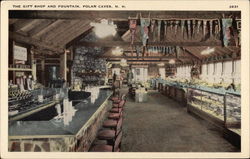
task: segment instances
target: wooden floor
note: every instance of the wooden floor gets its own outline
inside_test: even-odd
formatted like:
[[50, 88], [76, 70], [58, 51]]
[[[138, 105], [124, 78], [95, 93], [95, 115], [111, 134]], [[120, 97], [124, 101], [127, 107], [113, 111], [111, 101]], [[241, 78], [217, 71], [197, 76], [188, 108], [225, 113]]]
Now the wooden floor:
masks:
[[[180, 105], [174, 101], [162, 95], [156, 91], [149, 91], [148, 102], [146, 103], [135, 103], [133, 99], [128, 99], [124, 111], [123, 134], [122, 145], [121, 150], [124, 152], [231, 152], [240, 151], [221, 136], [221, 135], [214, 126], [201, 119], [187, 113], [186, 108]], [[124, 92], [127, 89], [123, 89]]]

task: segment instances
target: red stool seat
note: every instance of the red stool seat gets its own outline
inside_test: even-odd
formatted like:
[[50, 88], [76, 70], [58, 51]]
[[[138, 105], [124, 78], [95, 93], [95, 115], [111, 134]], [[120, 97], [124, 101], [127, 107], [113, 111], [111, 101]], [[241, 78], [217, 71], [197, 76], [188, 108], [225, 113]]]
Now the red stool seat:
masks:
[[98, 139], [102, 139], [107, 140], [114, 139], [116, 135], [116, 131], [114, 130], [103, 130], [99, 132], [97, 137]]
[[113, 146], [109, 145], [97, 145], [93, 147], [92, 147], [90, 151], [91, 152], [112, 152], [113, 150]]
[[108, 117], [110, 119], [118, 120], [120, 117], [120, 113], [110, 113]]
[[106, 120], [105, 122], [104, 120], [103, 127], [106, 128], [115, 128], [117, 125], [117, 121], [115, 120]]
[[118, 108], [117, 106], [117, 108], [115, 107], [111, 109], [110, 112], [113, 113], [120, 113], [122, 110], [122, 108]]

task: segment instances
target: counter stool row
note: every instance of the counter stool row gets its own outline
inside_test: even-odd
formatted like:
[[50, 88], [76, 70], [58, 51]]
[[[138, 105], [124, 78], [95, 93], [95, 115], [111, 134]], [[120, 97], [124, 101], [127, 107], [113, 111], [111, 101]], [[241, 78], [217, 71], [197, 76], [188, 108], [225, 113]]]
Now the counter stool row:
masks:
[[125, 95], [121, 96], [123, 97], [113, 98], [110, 99], [113, 101], [112, 106], [113, 106], [109, 111], [108, 117], [107, 118], [103, 123], [102, 127], [98, 132], [97, 137], [94, 141], [91, 148], [90, 149], [91, 152], [119, 152], [120, 150], [120, 146], [122, 138], [122, 128], [123, 118], [122, 114], [123, 112], [123, 108], [126, 102]]

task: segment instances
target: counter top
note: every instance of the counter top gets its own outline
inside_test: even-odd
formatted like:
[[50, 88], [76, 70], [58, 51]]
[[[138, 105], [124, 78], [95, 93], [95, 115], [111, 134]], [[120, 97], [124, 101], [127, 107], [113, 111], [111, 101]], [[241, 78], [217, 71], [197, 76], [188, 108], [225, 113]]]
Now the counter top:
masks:
[[94, 100], [91, 96], [84, 100], [84, 101], [77, 104], [71, 107], [73, 108], [67, 113], [63, 113], [63, 115], [59, 116], [59, 115], [50, 120], [46, 121], [15, 121], [10, 123], [9, 126], [9, 135], [10, 137], [19, 136], [38, 136], [61, 135], [76, 135], [78, 132], [91, 117], [106, 100], [111, 96], [112, 92], [108, 90], [101, 90], [101, 88], [99, 92], [94, 98]]

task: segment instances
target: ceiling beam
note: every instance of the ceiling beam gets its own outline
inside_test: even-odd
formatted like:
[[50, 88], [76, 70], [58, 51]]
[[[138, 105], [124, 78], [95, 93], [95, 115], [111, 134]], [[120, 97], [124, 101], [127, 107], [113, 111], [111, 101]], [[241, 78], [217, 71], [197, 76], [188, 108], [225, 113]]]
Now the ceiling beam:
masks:
[[21, 19], [23, 20], [18, 20], [10, 26], [14, 29], [10, 29], [14, 32], [15, 32], [19, 31], [24, 28], [28, 26], [33, 25], [34, 22], [35, 24], [37, 20], [31, 19]]
[[42, 36], [41, 39], [47, 41], [54, 41], [51, 39], [55, 39], [60, 36], [68, 34], [68, 30], [72, 28], [77, 27], [77, 24], [81, 21], [77, 20], [69, 20], [71, 21], [67, 21], [59, 26], [51, 30]]
[[9, 16], [11, 17], [9, 18], [16, 18], [37, 19], [90, 19], [93, 17], [101, 18], [105, 18], [122, 21], [123, 20], [127, 21], [129, 16], [130, 17], [134, 17], [138, 14], [146, 15], [148, 16], [150, 12], [150, 18], [162, 19], [166, 19], [189, 18], [196, 18], [207, 19], [222, 18], [224, 13], [226, 17], [233, 14], [234, 15], [238, 17], [240, 17], [240, 12], [226, 11], [62, 11], [25, 11], [17, 10], [15, 11], [11, 11]]
[[[146, 45], [149, 46], [222, 46], [222, 44], [221, 42], [217, 43], [219, 42], [150, 42]], [[112, 47], [121, 46], [119, 47], [126, 46], [130, 46], [131, 44], [130, 42], [118, 41], [104, 41], [100, 42], [80, 42], [75, 45], [78, 46], [91, 46], [108, 47]], [[140, 42], [134, 42], [134, 45], [140, 45], [141, 47], [142, 43]]]
[[77, 28], [76, 26], [77, 29], [74, 28], [68, 31], [68, 34], [63, 36], [60, 39], [59, 37], [58, 44], [60, 44], [65, 45], [72, 40], [78, 36], [91, 28], [93, 27], [91, 26], [90, 26], [88, 22], [81, 22], [78, 26]]
[[9, 38], [15, 40], [13, 41], [22, 42], [30, 45], [34, 45], [42, 48], [48, 49], [52, 51], [60, 53], [64, 51], [64, 49], [59, 47], [54, 46], [50, 44], [48, 44], [45, 42], [43, 42], [39, 40], [33, 38], [27, 37], [24, 36], [17, 33], [11, 32], [9, 32]]
[[47, 27], [55, 22], [57, 20], [42, 20], [42, 23], [39, 25], [35, 27], [28, 32], [28, 35], [31, 37], [35, 36], [37, 34]]
[[201, 61], [201, 58], [196, 55], [192, 53], [188, 50], [185, 48], [181, 47], [181, 48], [184, 52], [185, 53], [189, 54], [190, 55], [196, 59], [196, 60]]
[[48, 32], [54, 28], [61, 25], [61, 24], [65, 22], [64, 20], [57, 20], [53, 22], [48, 25], [43, 29], [34, 35], [32, 36], [35, 37], [39, 37]]

